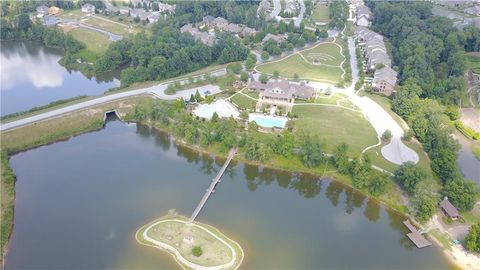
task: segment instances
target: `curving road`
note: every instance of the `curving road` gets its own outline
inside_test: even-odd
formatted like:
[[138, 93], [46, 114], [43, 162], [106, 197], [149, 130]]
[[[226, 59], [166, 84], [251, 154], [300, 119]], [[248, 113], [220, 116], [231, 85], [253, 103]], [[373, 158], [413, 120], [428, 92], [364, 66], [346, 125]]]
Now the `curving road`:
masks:
[[[172, 100], [180, 98], [188, 98], [191, 94], [195, 94], [198, 88], [200, 93], [204, 95], [208, 90], [212, 95], [220, 92], [219, 86], [209, 85], [199, 87], [195, 87], [191, 89], [180, 91], [174, 94], [170, 95], [165, 94], [165, 91], [170, 84], [178, 81], [182, 84], [186, 83], [188, 79], [181, 79], [179, 80], [172, 80], [150, 87], [124, 92], [102, 96], [93, 99], [43, 113], [6, 123], [0, 125], [0, 132], [2, 132], [48, 119], [58, 117], [64, 114], [80, 110], [93, 106], [129, 97], [147, 94], [148, 95], [152, 95], [157, 98], [168, 100]], [[221, 76], [226, 74], [225, 68], [217, 70], [209, 73], [210, 75]], [[195, 78], [205, 75], [201, 74], [193, 77]]]

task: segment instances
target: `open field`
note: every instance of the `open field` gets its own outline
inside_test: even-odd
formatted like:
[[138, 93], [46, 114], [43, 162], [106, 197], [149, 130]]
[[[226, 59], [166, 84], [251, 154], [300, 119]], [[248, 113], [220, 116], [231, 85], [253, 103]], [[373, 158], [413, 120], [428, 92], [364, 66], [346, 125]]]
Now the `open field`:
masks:
[[313, 65], [306, 62], [299, 54], [295, 54], [278, 61], [267, 63], [257, 66], [257, 70], [262, 73], [264, 73], [272, 75], [276, 69], [280, 74], [280, 76], [285, 77], [293, 79], [297, 73], [300, 79], [303, 79], [315, 81], [320, 81], [333, 83], [337, 83], [340, 79], [342, 74], [342, 70], [338, 67], [332, 67], [317, 65]]
[[59, 14], [58, 17], [65, 19], [76, 20], [78, 20], [87, 15], [84, 13], [79, 9], [76, 10], [64, 11]]
[[329, 16], [329, 9], [328, 5], [316, 5], [312, 13], [312, 16], [315, 21], [316, 22], [327, 23], [330, 21]]
[[475, 73], [480, 74], [480, 53], [474, 54], [475, 53], [470, 53], [468, 54], [467, 55], [467, 68], [472, 69]]
[[364, 148], [377, 143], [377, 137], [375, 131], [369, 122], [359, 113], [337, 107], [323, 106], [294, 106], [291, 114], [299, 116], [294, 125], [295, 130], [309, 130], [314, 135], [318, 135], [322, 141], [326, 143], [324, 151], [332, 153], [337, 145], [345, 141], [349, 146], [349, 155], [352, 157], [359, 155]]
[[302, 51], [301, 54], [312, 64], [318, 63], [337, 66], [341, 65], [344, 58], [340, 53], [340, 47], [333, 43], [324, 43], [319, 45], [318, 45], [313, 48]]
[[126, 36], [134, 34], [138, 32], [138, 30], [126, 24], [121, 23], [100, 17], [94, 16], [96, 17], [90, 17], [84, 21], [84, 23], [93, 26], [107, 31], [115, 34], [120, 35]]
[[86, 49], [92, 52], [97, 54], [101, 54], [106, 51], [110, 43], [109, 38], [107, 35], [88, 29], [79, 27], [72, 30], [68, 32], [76, 39], [86, 45]]
[[252, 99], [241, 93], [234, 95], [231, 99], [232, 103], [233, 103], [238, 107], [244, 109], [248, 109], [255, 108], [256, 101]]

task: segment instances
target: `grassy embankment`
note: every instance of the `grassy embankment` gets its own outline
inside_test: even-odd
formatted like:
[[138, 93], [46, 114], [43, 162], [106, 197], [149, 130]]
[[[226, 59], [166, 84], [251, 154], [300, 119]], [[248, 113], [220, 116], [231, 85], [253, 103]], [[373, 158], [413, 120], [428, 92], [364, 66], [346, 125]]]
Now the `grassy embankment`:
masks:
[[[186, 225], [188, 218], [183, 216], [168, 214], [143, 226], [136, 232], [135, 237], [138, 243], [156, 248], [157, 246], [145, 239], [143, 235], [148, 227], [155, 224], [151, 229], [146, 232], [148, 236], [169, 246], [177, 250], [183, 258], [192, 263], [203, 266], [213, 266], [225, 264], [232, 260], [233, 255], [229, 247], [233, 248], [236, 255], [236, 259], [234, 265], [231, 269], [236, 269], [241, 263], [244, 257], [244, 253], [239, 244], [226, 236], [217, 229], [209, 225], [201, 223], [195, 222], [191, 225]], [[192, 250], [193, 246], [198, 246], [203, 250], [202, 254], [198, 257], [192, 254]], [[195, 244], [183, 241], [186, 234], [194, 236]], [[170, 250], [165, 250], [173, 256], [180, 265], [184, 266]], [[215, 236], [226, 242], [227, 244], [221, 243]]]
[[62, 140], [66, 140], [76, 135], [101, 128], [103, 125], [104, 112], [115, 108], [120, 115], [125, 115], [133, 110], [133, 104], [141, 104], [150, 99], [149, 97], [133, 97], [128, 99], [116, 101], [99, 105], [86, 109], [68, 114], [61, 117], [49, 119], [36, 124], [30, 125], [1, 133], [1, 179], [0, 183], [1, 197], [1, 252], [3, 253], [12, 230], [13, 222], [13, 215], [14, 187], [15, 177], [8, 163], [9, 156], [18, 152], [43, 145]]
[[467, 56], [467, 68], [472, 69], [475, 73], [480, 74], [480, 53], [476, 52], [478, 53], [468, 53]]
[[[272, 75], [275, 70], [279, 72], [280, 76], [293, 79], [296, 73], [301, 79], [324, 82], [337, 83], [340, 79], [343, 72], [341, 68], [324, 65], [321, 63], [325, 62], [338, 64], [342, 62], [344, 58], [341, 56], [339, 47], [333, 44], [323, 43], [313, 48], [297, 53], [288, 56], [280, 60], [270, 62], [257, 66], [257, 70], [262, 73]], [[317, 55], [320, 60], [320, 64], [315, 64], [311, 56]]]

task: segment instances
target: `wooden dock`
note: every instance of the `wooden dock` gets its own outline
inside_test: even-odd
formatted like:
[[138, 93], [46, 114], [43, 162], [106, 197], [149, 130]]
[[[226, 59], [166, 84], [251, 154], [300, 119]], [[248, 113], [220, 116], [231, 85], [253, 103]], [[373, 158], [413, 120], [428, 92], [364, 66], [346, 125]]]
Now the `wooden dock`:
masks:
[[410, 220], [407, 220], [403, 221], [403, 223], [411, 232], [412, 233], [408, 233], [407, 236], [418, 248], [423, 248], [432, 245], [432, 243], [427, 240], [424, 235], [423, 235], [411, 224]]
[[237, 148], [232, 148], [234, 149], [231, 149], [226, 161], [221, 168], [217, 175], [212, 181], [206, 192], [199, 203], [189, 219], [189, 223], [193, 222], [201, 210], [212, 193], [213, 193], [216, 186], [220, 180], [224, 173], [226, 169], [237, 152]]

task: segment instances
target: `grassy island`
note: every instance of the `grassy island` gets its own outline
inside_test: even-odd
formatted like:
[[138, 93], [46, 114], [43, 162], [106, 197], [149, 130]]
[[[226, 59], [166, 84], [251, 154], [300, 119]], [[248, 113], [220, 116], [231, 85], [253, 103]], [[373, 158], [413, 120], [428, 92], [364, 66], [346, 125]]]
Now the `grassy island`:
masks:
[[227, 237], [214, 227], [196, 222], [189, 223], [188, 218], [175, 214], [169, 213], [169, 214], [153, 221], [145, 225], [138, 230], [136, 234], [136, 239], [140, 244], [162, 249], [172, 254], [177, 262], [185, 269], [237, 269], [243, 260], [244, 254], [239, 244]]

